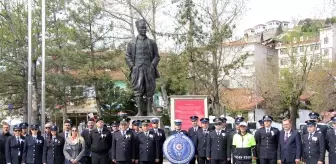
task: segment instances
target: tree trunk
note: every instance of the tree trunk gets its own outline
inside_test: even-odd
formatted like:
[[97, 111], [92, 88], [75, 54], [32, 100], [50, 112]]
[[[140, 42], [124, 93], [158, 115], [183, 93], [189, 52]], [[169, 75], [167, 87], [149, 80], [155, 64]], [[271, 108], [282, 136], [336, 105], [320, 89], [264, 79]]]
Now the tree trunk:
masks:
[[296, 129], [296, 121], [298, 112], [298, 108], [294, 105], [290, 105], [289, 112], [290, 110], [290, 119], [292, 123], [292, 129]]
[[152, 32], [155, 42], [157, 40], [156, 35], [156, 25], [155, 21], [156, 21], [155, 17], [156, 13], [156, 5], [155, 1], [157, 0], [151, 0], [152, 6], [152, 20], [153, 18], [152, 22], [153, 20], [152, 28], [153, 32]]
[[135, 37], [134, 22], [134, 16], [133, 9], [131, 3], [132, 3], [131, 0], [127, 0], [128, 2], [127, 3], [129, 7], [130, 21], [131, 24], [130, 25], [132, 39], [136, 38]]

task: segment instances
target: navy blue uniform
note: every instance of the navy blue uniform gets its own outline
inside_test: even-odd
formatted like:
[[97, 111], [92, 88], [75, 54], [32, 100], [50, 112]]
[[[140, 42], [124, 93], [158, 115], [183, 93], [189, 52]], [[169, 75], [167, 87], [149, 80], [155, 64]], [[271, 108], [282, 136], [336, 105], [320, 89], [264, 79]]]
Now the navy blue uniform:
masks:
[[220, 130], [220, 132], [218, 135], [216, 130], [212, 130], [207, 137], [207, 141], [206, 154], [207, 158], [211, 158], [210, 161], [211, 164], [227, 163], [227, 158], [230, 158], [231, 150], [231, 145], [229, 145], [230, 141], [229, 140], [229, 136], [227, 132]]
[[184, 130], [180, 130], [176, 131], [178, 130], [174, 130], [170, 132], [170, 135], [179, 134], [177, 133], [182, 134], [183, 134], [187, 136], [188, 136], [188, 132]]
[[329, 164], [331, 161], [335, 161], [336, 163], [336, 133], [334, 129], [329, 129], [331, 130], [328, 130], [325, 137], [326, 141], [326, 149], [327, 149], [329, 153], [328, 157], [329, 155]]
[[[192, 141], [195, 147], [197, 140], [197, 132], [200, 127], [197, 126], [194, 130], [194, 127], [189, 128], [188, 131], [188, 135]], [[193, 158], [189, 163], [191, 164], [195, 164], [195, 160], [197, 159]], [[195, 148], [196, 150], [196, 147]]]
[[208, 134], [209, 136], [209, 129], [204, 129], [204, 131], [201, 127], [197, 132], [197, 138], [195, 147], [196, 147], [195, 155], [199, 156], [198, 157], [198, 163], [201, 164], [207, 164], [211, 161], [207, 160], [206, 155], [207, 139]]
[[60, 164], [64, 163], [65, 159], [63, 152], [64, 144], [64, 138], [60, 136], [55, 136], [55, 138], [48, 139], [44, 141], [43, 155], [42, 160], [43, 163], [52, 164]]
[[158, 164], [162, 164], [163, 162], [163, 144], [166, 139], [165, 133], [163, 129], [157, 128], [159, 129], [150, 129], [150, 132], [154, 132], [154, 133], [158, 139], [159, 141], [159, 162], [156, 163]]
[[303, 135], [303, 147], [302, 145], [303, 151], [303, 161], [307, 163], [305, 164], [315, 164], [319, 161], [322, 161], [322, 163], [325, 159], [325, 139], [322, 133], [315, 132], [312, 136], [313, 137], [309, 137], [309, 134], [307, 134]]
[[[118, 130], [120, 131], [115, 132], [113, 137], [112, 146], [112, 159], [115, 160], [116, 160], [117, 164], [130, 164], [132, 163], [132, 159], [136, 159], [136, 154], [138, 153], [137, 148], [135, 134], [131, 131], [124, 131]], [[124, 132], [125, 134], [123, 135], [122, 133]]]
[[148, 135], [146, 135], [146, 132], [139, 133], [136, 138], [137, 140], [137, 149], [138, 147], [137, 153], [138, 151], [136, 159], [138, 159], [140, 163], [141, 164], [153, 164], [155, 160], [155, 159], [159, 159], [159, 152], [160, 154], [159, 147], [159, 141], [157, 137], [154, 132], [150, 132], [149, 130]]
[[5, 146], [6, 154], [6, 163], [17, 164], [21, 164], [22, 160], [23, 149], [24, 145], [24, 141], [22, 137], [11, 136], [7, 139], [6, 144], [6, 148]]
[[27, 136], [25, 139], [24, 147], [23, 150], [23, 154], [22, 163], [31, 164], [42, 164], [43, 149], [44, 143], [44, 138], [41, 136], [36, 136], [36, 137], [35, 141], [33, 136]]
[[266, 129], [267, 128], [262, 128], [257, 131], [255, 135], [255, 138], [257, 146], [258, 157], [256, 158], [259, 158], [261, 164], [276, 164], [277, 162], [277, 154], [279, 139], [279, 135], [280, 133], [278, 129], [273, 127], [270, 127], [270, 130], [267, 134]]

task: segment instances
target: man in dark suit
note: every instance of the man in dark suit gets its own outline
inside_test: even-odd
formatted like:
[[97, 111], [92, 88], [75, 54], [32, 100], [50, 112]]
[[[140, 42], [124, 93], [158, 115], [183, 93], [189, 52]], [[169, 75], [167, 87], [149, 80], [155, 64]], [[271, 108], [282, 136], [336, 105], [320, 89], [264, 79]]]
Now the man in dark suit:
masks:
[[159, 162], [154, 162], [157, 164], [162, 164], [163, 162], [163, 144], [166, 139], [165, 131], [162, 129], [158, 128], [159, 126], [159, 121], [161, 121], [157, 118], [153, 118], [151, 119], [152, 125], [152, 129], [149, 130], [152, 132], [154, 132], [157, 137], [159, 141]]
[[14, 133], [14, 136], [11, 136], [7, 139], [5, 148], [6, 152], [6, 163], [9, 164], [9, 163], [14, 164], [21, 164], [23, 151], [24, 144], [24, 140], [21, 134], [22, 129], [21, 128], [19, 125], [15, 125], [13, 129]]
[[222, 130], [222, 122], [220, 118], [215, 118], [213, 121], [215, 125], [215, 130], [211, 131], [207, 137], [207, 143], [206, 152], [207, 160], [211, 160], [210, 161], [211, 164], [226, 164], [230, 159], [231, 149], [231, 145], [229, 145], [229, 137], [228, 133]]
[[[192, 122], [192, 128], [191, 126], [188, 130], [188, 135], [192, 141], [195, 147], [197, 138], [197, 132], [200, 127], [198, 125], [198, 116], [190, 116], [191, 124]], [[192, 164], [195, 164], [196, 158], [195, 157], [188, 163]]]
[[130, 164], [134, 162], [135, 162], [137, 152], [136, 149], [137, 149], [136, 142], [136, 138], [133, 132], [127, 129], [128, 122], [124, 119], [123, 118], [120, 122], [120, 127], [119, 131], [115, 132], [113, 136], [112, 146], [111, 151], [112, 155], [112, 160], [114, 163], [121, 164]]
[[136, 137], [137, 142], [137, 146], [136, 146], [138, 150], [135, 151], [139, 153], [137, 153], [136, 158], [139, 162], [141, 164], [154, 164], [154, 162], [159, 162], [159, 152], [160, 154], [159, 147], [159, 141], [157, 137], [153, 131], [149, 131], [149, 127], [148, 126], [150, 122], [150, 120], [142, 120], [142, 124], [143, 132], [139, 133]]
[[329, 159], [329, 163], [331, 163], [331, 161], [336, 161], [336, 117], [333, 117], [331, 118], [333, 129], [328, 130], [325, 137], [326, 141], [326, 149], [327, 149], [329, 153], [328, 155]]
[[271, 124], [273, 120], [273, 117], [268, 115], [264, 115], [266, 116], [263, 116], [264, 125], [265, 127], [257, 131], [255, 135], [255, 138], [257, 146], [257, 152], [260, 152], [257, 158], [259, 158], [261, 164], [276, 164], [277, 162], [277, 154], [279, 139], [279, 131], [277, 128], [271, 127]]
[[280, 133], [277, 155], [278, 163], [285, 164], [298, 164], [300, 163], [301, 155], [301, 150], [302, 146], [301, 137], [300, 133], [296, 130], [291, 130], [292, 124], [289, 118], [282, 121], [283, 130]]
[[0, 163], [3, 161], [4, 163], [6, 159], [5, 158], [6, 150], [5, 152], [5, 147], [7, 138], [11, 136], [10, 132], [9, 134], [9, 129], [10, 127], [8, 123], [4, 122], [2, 124], [2, 133], [0, 134], [0, 138], [3, 142], [4, 146], [3, 144], [3, 149], [2, 149], [4, 153], [4, 157], [3, 160], [0, 159], [1, 160]]
[[[325, 137], [328, 128], [327, 127], [326, 125], [319, 125], [317, 123], [316, 129], [316, 131], [322, 133]], [[312, 120], [316, 121], [316, 123], [320, 122], [319, 121], [320, 114], [319, 116], [319, 114], [315, 112], [311, 112], [310, 114], [309, 112], [309, 116], [310, 120]], [[304, 126], [302, 134], [303, 135], [308, 133], [307, 126]]]
[[197, 131], [197, 138], [195, 148], [196, 146], [195, 156], [198, 157], [198, 164], [210, 164], [210, 162], [206, 157], [206, 151], [207, 141], [207, 137], [210, 131], [209, 126], [209, 119], [207, 118], [201, 118], [200, 120], [201, 124], [201, 128]]
[[104, 128], [104, 122], [102, 119], [98, 119], [97, 118], [96, 123], [97, 128], [92, 131], [89, 136], [89, 138], [87, 142], [89, 147], [91, 151], [91, 160], [92, 164], [109, 164], [109, 152], [112, 145], [112, 135], [110, 131], [106, 128]]
[[303, 161], [306, 164], [323, 164], [323, 163], [325, 159], [325, 139], [322, 133], [317, 132], [317, 128], [316, 126], [317, 122], [314, 120], [310, 120], [306, 121], [308, 133], [303, 135], [302, 139], [303, 141], [302, 148], [303, 146], [303, 156], [302, 154]]
[[83, 158], [85, 158], [86, 164], [91, 164], [91, 151], [88, 145], [89, 145], [87, 141], [89, 141], [89, 138], [90, 134], [94, 129], [94, 119], [89, 119], [87, 125], [87, 129], [84, 129], [81, 134], [82, 138], [83, 136], [85, 143], [86, 141], [85, 145], [86, 149], [85, 147], [85, 154]]
[[63, 128], [63, 132], [58, 135], [62, 137], [65, 139], [69, 137], [70, 137], [71, 133], [70, 128], [71, 130], [71, 121], [70, 120], [66, 120], [65, 122], [64, 120]]
[[177, 133], [182, 134], [183, 134], [187, 136], [188, 136], [188, 132], [184, 130], [182, 130], [182, 120], [176, 119], [174, 122], [175, 126], [175, 130], [171, 131], [169, 135], [179, 134]]
[[143, 97], [146, 96], [146, 103], [145, 101], [148, 116], [152, 111], [153, 96], [155, 91], [156, 81], [155, 83], [156, 78], [159, 78], [159, 74], [157, 68], [160, 59], [156, 42], [153, 40], [148, 38], [146, 34], [147, 29], [147, 25], [146, 20], [139, 20], [135, 22], [139, 35], [127, 44], [126, 57], [126, 61], [128, 66], [130, 70], [131, 83], [133, 88], [137, 106], [138, 108], [138, 116], [143, 116], [143, 111], [142, 107], [144, 102]]

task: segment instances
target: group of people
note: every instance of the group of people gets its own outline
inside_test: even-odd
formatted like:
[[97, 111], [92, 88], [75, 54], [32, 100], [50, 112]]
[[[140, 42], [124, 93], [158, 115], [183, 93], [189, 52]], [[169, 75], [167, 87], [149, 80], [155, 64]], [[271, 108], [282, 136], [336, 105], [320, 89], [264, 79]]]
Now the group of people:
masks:
[[[310, 119], [306, 121], [306, 125], [302, 132], [292, 129], [292, 124], [290, 119], [286, 119], [282, 121], [282, 129], [280, 130], [272, 126], [273, 117], [268, 115], [263, 116], [263, 120], [259, 120], [260, 128], [253, 134], [250, 132], [243, 117], [237, 117], [235, 120], [235, 127], [232, 131], [226, 128], [226, 118], [214, 118], [214, 129], [209, 126], [209, 119], [205, 118], [198, 120], [198, 116], [190, 116], [191, 124], [192, 124], [188, 131], [181, 130], [181, 120], [175, 120], [175, 129], [171, 134], [179, 133], [184, 134], [189, 136], [193, 142], [196, 149], [195, 158], [189, 162], [193, 164], [197, 161], [198, 164], [224, 164], [228, 163], [237, 164], [252, 164], [252, 159], [256, 160], [257, 164], [299, 164], [303, 162], [306, 164], [336, 164], [336, 117], [331, 118], [333, 128], [328, 130], [326, 125], [318, 124], [319, 114], [313, 112], [309, 114]], [[325, 154], [327, 150], [329, 153], [329, 159], [327, 163], [325, 161]], [[198, 122], [202, 125], [199, 127]]]
[[[40, 127], [37, 125], [30, 125], [30, 133], [27, 132], [28, 124], [24, 123], [13, 127], [14, 134], [10, 134], [9, 129], [9, 124], [3, 122], [3, 131], [0, 137], [0, 164], [92, 164], [109, 164], [113, 163], [122, 164], [140, 163], [145, 164], [163, 163], [162, 146], [165, 139], [165, 135], [164, 130], [158, 128], [159, 119], [155, 118], [151, 120], [137, 120], [133, 121], [134, 129], [129, 128], [130, 122], [130, 118], [125, 118], [118, 122], [114, 121], [111, 127], [107, 127], [102, 119], [93, 120], [89, 120], [86, 129], [79, 133], [77, 126], [72, 126], [69, 120], [65, 121], [63, 125], [63, 132], [59, 133], [58, 127], [49, 123], [45, 124], [44, 134], [41, 135]], [[148, 128], [151, 122], [152, 128]], [[141, 129], [138, 127], [141, 123]]]
[[[13, 164], [106, 164], [114, 163], [121, 164], [155, 164], [163, 164], [163, 154], [162, 149], [166, 136], [164, 130], [159, 128], [159, 119], [155, 118], [148, 120], [134, 120], [131, 124], [129, 118], [124, 118], [119, 122], [114, 121], [110, 126], [105, 126], [103, 119], [89, 120], [86, 128], [80, 134], [77, 127], [71, 125], [71, 121], [64, 121], [63, 133], [58, 133], [58, 127], [49, 123], [45, 125], [44, 134], [41, 135], [39, 125], [30, 125], [30, 130], [29, 135], [27, 129], [29, 124], [25, 123], [13, 126], [14, 135], [9, 133], [10, 126], [4, 122], [3, 127], [3, 131], [0, 137], [0, 163]], [[316, 113], [309, 113], [310, 119], [306, 121], [307, 126], [301, 133], [293, 129], [290, 119], [285, 119], [282, 123], [283, 129], [280, 130], [271, 126], [273, 119], [270, 115], [266, 115], [259, 122], [261, 126], [253, 135], [248, 129], [247, 124], [242, 116], [235, 119], [235, 127], [232, 131], [226, 128], [226, 118], [222, 117], [213, 119], [214, 128], [209, 127], [209, 118], [204, 118], [198, 119], [198, 116], [190, 116], [191, 126], [188, 131], [182, 130], [182, 120], [174, 120], [175, 125], [174, 130], [170, 131], [168, 135], [179, 134], [187, 135], [192, 141], [195, 147], [195, 156], [190, 162], [190, 164], [210, 164], [251, 164], [253, 159], [257, 160], [257, 163], [264, 164], [298, 164], [301, 160], [307, 164], [324, 164], [326, 149], [329, 153], [329, 164], [334, 164], [336, 160], [336, 116], [331, 119], [334, 129], [327, 130], [326, 126], [318, 125], [317, 121], [320, 116]]]

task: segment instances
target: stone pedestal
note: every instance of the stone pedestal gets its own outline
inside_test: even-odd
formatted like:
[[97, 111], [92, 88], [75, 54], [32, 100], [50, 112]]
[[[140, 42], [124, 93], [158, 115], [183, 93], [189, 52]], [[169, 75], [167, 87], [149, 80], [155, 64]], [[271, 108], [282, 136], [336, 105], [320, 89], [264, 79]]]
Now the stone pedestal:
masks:
[[130, 123], [132, 123], [132, 121], [137, 120], [145, 120], [146, 119], [151, 120], [153, 118], [158, 118], [159, 120], [159, 128], [165, 129], [164, 128], [161, 120], [161, 116], [128, 116], [131, 120], [130, 119]]

